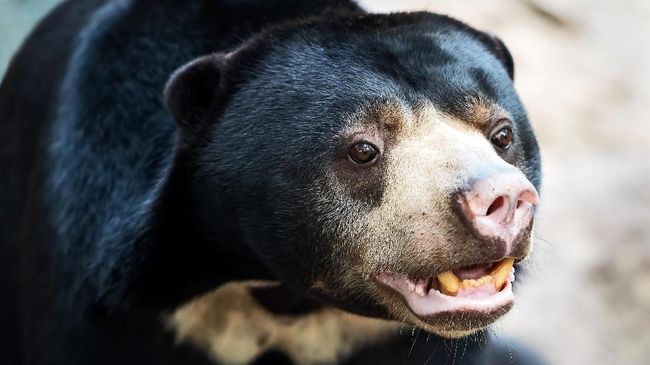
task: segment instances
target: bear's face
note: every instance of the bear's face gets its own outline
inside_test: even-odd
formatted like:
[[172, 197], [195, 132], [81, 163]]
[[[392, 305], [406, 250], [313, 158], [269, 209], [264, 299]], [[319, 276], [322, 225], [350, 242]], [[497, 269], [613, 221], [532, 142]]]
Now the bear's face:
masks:
[[[500, 42], [447, 18], [429, 14], [354, 17], [330, 22], [305, 23], [264, 36], [264, 52], [257, 50], [259, 61], [249, 62], [255, 45], [227, 55], [208, 56], [181, 69], [170, 82], [166, 95], [170, 108], [188, 134], [201, 135], [193, 151], [200, 187], [220, 192], [206, 195], [203, 205], [228, 203], [242, 241], [285, 283], [327, 303], [361, 314], [406, 321], [442, 335], [459, 336], [487, 326], [512, 306], [512, 263], [524, 259], [530, 250], [539, 171], [537, 144], [513, 87], [511, 58]], [[219, 120], [215, 125], [195, 120]]]

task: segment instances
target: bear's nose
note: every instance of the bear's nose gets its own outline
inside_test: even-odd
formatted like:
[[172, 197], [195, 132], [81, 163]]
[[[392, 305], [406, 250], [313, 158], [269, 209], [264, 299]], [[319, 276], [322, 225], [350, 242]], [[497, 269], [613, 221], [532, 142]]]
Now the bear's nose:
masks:
[[535, 188], [529, 180], [518, 170], [513, 169], [503, 172], [498, 172], [475, 180], [467, 190], [461, 193], [458, 200], [461, 206], [461, 211], [467, 223], [486, 239], [498, 239], [504, 241], [507, 255], [513, 251], [512, 245], [521, 233], [528, 228], [533, 218], [534, 208], [538, 203], [539, 197]]

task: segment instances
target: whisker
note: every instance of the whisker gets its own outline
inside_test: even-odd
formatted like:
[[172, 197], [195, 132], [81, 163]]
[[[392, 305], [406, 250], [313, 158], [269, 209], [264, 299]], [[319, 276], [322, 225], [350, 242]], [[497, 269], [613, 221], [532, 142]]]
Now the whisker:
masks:
[[[414, 338], [413, 339], [412, 344], [407, 357], [410, 358], [412, 352], [414, 348], [416, 342], [420, 333], [420, 328], [417, 328], [417, 332]], [[414, 329], [415, 331], [415, 328]]]

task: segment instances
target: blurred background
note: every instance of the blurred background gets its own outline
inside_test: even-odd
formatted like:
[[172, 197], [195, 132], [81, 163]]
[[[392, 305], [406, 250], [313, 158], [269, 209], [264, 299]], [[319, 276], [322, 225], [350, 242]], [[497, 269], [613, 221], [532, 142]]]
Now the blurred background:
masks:
[[[650, 2], [643, 0], [559, 1], [541, 0], [361, 0], [362, 5], [371, 11], [428, 10], [450, 15], [501, 37], [515, 58], [515, 84], [527, 108], [542, 149], [543, 173], [542, 204], [537, 226], [535, 251], [528, 263], [529, 273], [519, 291], [520, 297], [514, 310], [492, 330], [498, 337], [515, 339], [534, 348], [552, 364], [650, 364], [650, 118], [647, 113], [650, 102]], [[0, 0], [0, 75], [4, 74], [9, 59], [36, 21], [58, 2], [53, 0]]]

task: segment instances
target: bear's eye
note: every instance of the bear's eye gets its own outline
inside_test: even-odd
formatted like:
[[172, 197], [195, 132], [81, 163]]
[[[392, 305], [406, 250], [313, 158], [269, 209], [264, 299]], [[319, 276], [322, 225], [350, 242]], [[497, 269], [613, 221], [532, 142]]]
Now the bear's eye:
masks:
[[513, 138], [513, 132], [510, 126], [499, 129], [490, 139], [492, 144], [501, 149], [507, 149], [511, 146]]
[[367, 164], [375, 160], [379, 152], [377, 148], [373, 144], [366, 142], [360, 142], [353, 145], [350, 149], [348, 153], [349, 156], [352, 161], [358, 164]]

